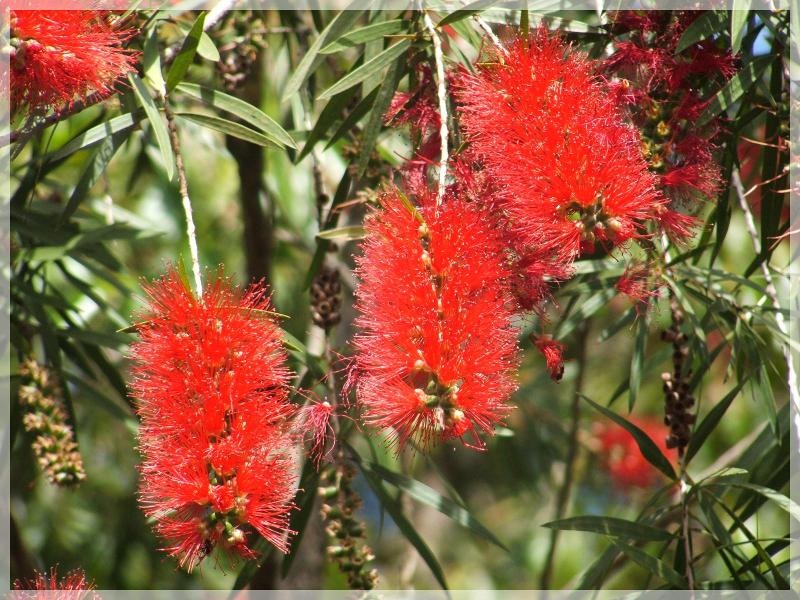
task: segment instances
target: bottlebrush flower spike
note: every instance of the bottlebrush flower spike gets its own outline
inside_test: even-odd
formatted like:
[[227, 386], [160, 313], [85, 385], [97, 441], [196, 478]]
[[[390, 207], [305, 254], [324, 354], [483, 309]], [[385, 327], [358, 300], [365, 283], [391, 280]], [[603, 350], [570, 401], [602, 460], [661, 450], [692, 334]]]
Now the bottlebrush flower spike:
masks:
[[220, 276], [206, 287], [201, 299], [196, 299], [173, 269], [145, 288], [149, 302], [137, 328], [140, 338], [130, 349], [134, 363], [131, 387], [140, 418], [139, 447], [144, 459], [141, 465], [140, 502], [146, 516], [156, 519], [156, 531], [166, 543], [165, 550], [190, 571], [216, 546], [248, 558], [255, 556], [249, 543], [254, 530], [282, 551], [287, 551], [288, 517], [295, 489], [291, 449], [294, 439], [288, 432], [287, 418], [293, 413], [288, 400], [288, 372], [279, 329], [269, 315], [270, 303], [263, 285], [254, 285], [243, 294]]
[[515, 307], [507, 281], [510, 276], [503, 259], [503, 247], [485, 214], [454, 196], [436, 208], [434, 191], [419, 198], [419, 208], [413, 208], [402, 192], [396, 189], [385, 192], [381, 199], [382, 208], [368, 217], [362, 256], [357, 259], [357, 274], [361, 281], [356, 293], [360, 333], [356, 337], [356, 390], [367, 423], [390, 431], [391, 442], [399, 451], [411, 438], [425, 446], [440, 441], [468, 436], [480, 447], [479, 432], [490, 434], [511, 408], [506, 401], [515, 389], [514, 372], [517, 365], [516, 332], [511, 325]]
[[567, 265], [584, 250], [592, 250], [596, 242], [611, 247], [640, 236], [643, 223], [654, 217], [665, 200], [656, 189], [657, 181], [642, 158], [638, 132], [623, 121], [617, 102], [618, 94], [612, 94], [595, 74], [593, 64], [582, 54], [569, 48], [561, 39], [541, 29], [531, 34], [528, 41], [512, 40], [505, 55], [493, 48], [472, 75], [463, 70], [454, 85], [460, 113], [460, 122], [473, 151], [482, 160], [489, 175], [497, 181], [500, 202], [531, 253], [555, 257], [554, 264]]
[[[713, 156], [716, 149], [715, 139], [721, 128], [719, 118], [713, 119], [705, 126], [697, 127], [697, 121], [713, 95], [735, 72], [735, 59], [728, 48], [720, 48], [713, 40], [702, 40], [680, 52], [676, 52], [683, 34], [692, 23], [703, 16], [703, 11], [644, 11], [648, 15], [641, 15], [639, 11], [618, 11], [609, 14], [615, 34], [625, 34], [628, 39], [615, 41], [613, 54], [604, 61], [604, 69], [628, 89], [628, 108], [642, 135], [644, 152], [651, 169], [659, 178], [659, 186], [672, 203], [671, 210], [677, 204], [693, 208], [697, 200], [716, 198], [722, 188], [720, 169]], [[677, 232], [673, 230], [670, 235], [677, 238]]]
[[92, 93], [104, 96], [111, 94], [117, 81], [134, 69], [136, 54], [122, 48], [122, 43], [135, 34], [134, 30], [116, 28], [108, 23], [109, 12], [105, 11], [73, 10], [12, 10], [10, 22], [11, 34], [10, 83], [12, 111], [20, 109], [33, 114], [62, 109]]
[[23, 598], [30, 600], [96, 600], [100, 598], [94, 591], [95, 585], [87, 580], [84, 571], [77, 569], [70, 572], [64, 577], [59, 580], [56, 567], [52, 567], [48, 573], [36, 572], [34, 578], [27, 580], [16, 580], [13, 585], [13, 589], [21, 593], [12, 594], [11, 598]]

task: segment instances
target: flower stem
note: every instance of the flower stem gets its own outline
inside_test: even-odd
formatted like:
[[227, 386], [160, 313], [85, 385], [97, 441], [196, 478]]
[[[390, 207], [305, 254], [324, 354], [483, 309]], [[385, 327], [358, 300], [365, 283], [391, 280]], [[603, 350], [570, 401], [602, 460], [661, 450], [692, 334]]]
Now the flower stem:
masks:
[[170, 141], [175, 158], [179, 185], [179, 192], [186, 219], [186, 229], [189, 245], [196, 291], [198, 297], [202, 297], [203, 292], [196, 232], [191, 201], [188, 190], [188, 186], [178, 133], [174, 114], [166, 101], [164, 101], [164, 110], [167, 121]]
[[441, 41], [427, 10], [423, 14], [424, 24], [431, 36], [434, 50], [440, 119], [440, 161], [438, 181], [437, 206], [441, 205], [445, 194], [446, 186], [448, 155], [448, 142], [449, 138], [447, 96], [444, 62]]

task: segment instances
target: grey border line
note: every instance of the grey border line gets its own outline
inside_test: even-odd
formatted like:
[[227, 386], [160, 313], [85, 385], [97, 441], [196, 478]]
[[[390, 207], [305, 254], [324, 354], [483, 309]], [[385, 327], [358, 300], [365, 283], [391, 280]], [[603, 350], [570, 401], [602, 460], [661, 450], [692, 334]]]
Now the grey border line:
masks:
[[[0, 330], [0, 487], [0, 595], [10, 590], [10, 342], [10, 205], [11, 192], [9, 146], [0, 149], [0, 305], [3, 313]], [[645, 600], [690, 598], [715, 600], [721, 598], [769, 599], [798, 598], [798, 593], [789, 591], [655, 591], [609, 590], [584, 592], [521, 590], [453, 590], [448, 594], [455, 600], [519, 600], [541, 597], [563, 600], [638, 598]], [[98, 590], [104, 600], [136, 600], [143, 598], [178, 600], [310, 600], [314, 599], [347, 600], [358, 597], [352, 592], [325, 590], [296, 590], [231, 592], [226, 590]], [[800, 13], [797, 8], [791, 18], [791, 58], [790, 86], [792, 101], [790, 115], [790, 137], [793, 147], [800, 153]], [[731, 9], [736, 0], [643, 0], [609, 0], [606, 5], [624, 9], [641, 9], [643, 4], [657, 5], [658, 10], [696, 9]], [[234, 4], [236, 9], [344, 9], [350, 0], [240, 0]], [[790, 211], [792, 226], [790, 236], [790, 256], [796, 257], [800, 250], [800, 155], [793, 154], [790, 161], [799, 167], [790, 171]], [[792, 339], [800, 342], [800, 261], [793, 259], [788, 268], [788, 297], [782, 305], [790, 307], [789, 325]], [[790, 495], [795, 502], [800, 502], [800, 406], [791, 406]], [[7, 46], [9, 35], [6, 9], [23, 4], [26, 8], [51, 9], [65, 8], [65, 0], [4, 0], [0, 10], [0, 48]], [[603, 7], [603, 0], [527, 0], [528, 9], [543, 12], [568, 9], [596, 10]], [[0, 60], [0, 136], [9, 132], [9, 54], [1, 52]], [[375, 597], [391, 599], [438, 600], [446, 597], [445, 592], [430, 590], [405, 591], [395, 590], [377, 590]], [[69, 3], [69, 8], [120, 9], [120, 2], [112, 0], [81, 0]], [[790, 531], [794, 534], [788, 547], [791, 561], [800, 561], [800, 523], [790, 517]], [[206, 0], [183, 0], [170, 9], [177, 11], [211, 9], [219, 3]], [[752, 0], [751, 9], [789, 9], [791, 0]], [[407, 8], [412, 4], [409, 0], [368, 0], [371, 5], [387, 10]], [[461, 7], [467, 2], [441, 1], [426, 2], [432, 8], [448, 12]], [[493, 8], [519, 8], [522, 0], [497, 2]], [[162, 0], [144, 0], [138, 8], [147, 9], [162, 6]], [[30, 593], [12, 592], [7, 596], [14, 600], [31, 597]], [[43, 593], [40, 598], [56, 597], [59, 592]], [[800, 590], [800, 580], [795, 572], [794, 587]], [[798, 353], [795, 349], [795, 364], [798, 365]]]

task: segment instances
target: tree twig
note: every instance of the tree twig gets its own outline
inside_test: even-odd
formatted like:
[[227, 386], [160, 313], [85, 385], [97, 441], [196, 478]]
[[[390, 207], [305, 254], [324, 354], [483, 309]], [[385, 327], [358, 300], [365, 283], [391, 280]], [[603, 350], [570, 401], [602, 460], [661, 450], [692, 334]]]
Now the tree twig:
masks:
[[507, 54], [507, 50], [499, 38], [494, 32], [486, 21], [479, 15], [474, 15], [474, 19], [480, 28], [485, 32], [487, 36], [497, 48], [501, 50], [503, 54]]
[[437, 206], [441, 205], [445, 195], [447, 174], [449, 133], [448, 128], [448, 118], [447, 95], [443, 55], [441, 41], [428, 12], [424, 10], [423, 15], [424, 24], [431, 36], [434, 49], [434, 58], [436, 69], [436, 73], [440, 119], [440, 160], [438, 180]]
[[181, 200], [186, 219], [186, 229], [189, 245], [196, 290], [198, 297], [202, 297], [203, 292], [196, 232], [193, 216], [193, 212], [188, 190], [188, 186], [174, 114], [165, 100], [164, 110], [167, 121], [170, 140], [175, 157]]
[[[574, 474], [574, 468], [580, 444], [578, 437], [581, 413], [580, 406], [580, 395], [583, 390], [586, 371], [587, 347], [589, 324], [585, 322], [579, 326], [577, 333], [577, 351], [576, 362], [578, 370], [575, 380], [571, 410], [568, 453], [565, 461], [564, 476], [556, 501], [556, 520], [563, 518], [570, 498]], [[543, 590], [549, 589], [551, 581], [559, 533], [559, 529], [552, 529], [550, 533], [549, 549], [547, 554], [546, 561], [541, 574], [539, 588]]]

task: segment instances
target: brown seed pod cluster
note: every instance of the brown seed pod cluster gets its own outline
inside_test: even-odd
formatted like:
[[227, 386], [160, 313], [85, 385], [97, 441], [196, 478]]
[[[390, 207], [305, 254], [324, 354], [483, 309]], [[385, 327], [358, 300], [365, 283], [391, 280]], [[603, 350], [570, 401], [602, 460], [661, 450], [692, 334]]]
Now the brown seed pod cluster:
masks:
[[323, 265], [312, 282], [310, 290], [311, 296], [311, 313], [314, 324], [327, 330], [339, 323], [341, 319], [340, 309], [341, 305], [341, 281], [339, 271], [327, 265]]
[[681, 331], [684, 316], [673, 295], [670, 299], [670, 305], [672, 320], [672, 325], [661, 334], [662, 341], [673, 343], [673, 373], [667, 372], [662, 373], [663, 388], [665, 395], [665, 424], [670, 427], [670, 434], [666, 441], [667, 448], [677, 448], [679, 456], [683, 455], [684, 451], [690, 440], [691, 428], [697, 417], [689, 411], [694, 407], [695, 400], [690, 389], [691, 369], [685, 368], [689, 354], [688, 341], [686, 334]]
[[376, 569], [368, 568], [368, 564], [375, 559], [371, 549], [362, 541], [365, 535], [365, 524], [355, 516], [362, 503], [360, 496], [352, 489], [352, 483], [355, 476], [355, 469], [351, 466], [338, 463], [327, 469], [321, 476], [319, 493], [323, 498], [321, 513], [326, 523], [326, 533], [328, 537], [327, 554], [329, 558], [336, 562], [340, 570], [346, 574], [349, 588], [356, 590], [371, 590], [378, 584], [378, 574]]
[[50, 482], [56, 485], [73, 485], [83, 481], [86, 477], [78, 447], [63, 404], [61, 388], [50, 370], [36, 362], [32, 357], [21, 363], [20, 372], [22, 380], [19, 390], [19, 399], [26, 411], [23, 417], [23, 424], [26, 430], [36, 435], [32, 448], [36, 456], [40, 468]]
[[227, 91], [232, 93], [242, 86], [248, 77], [257, 59], [259, 50], [266, 46], [264, 23], [260, 18], [257, 13], [251, 10], [238, 10], [229, 12], [229, 17], [220, 32], [231, 38], [219, 46], [220, 59], [216, 64], [217, 70]]

